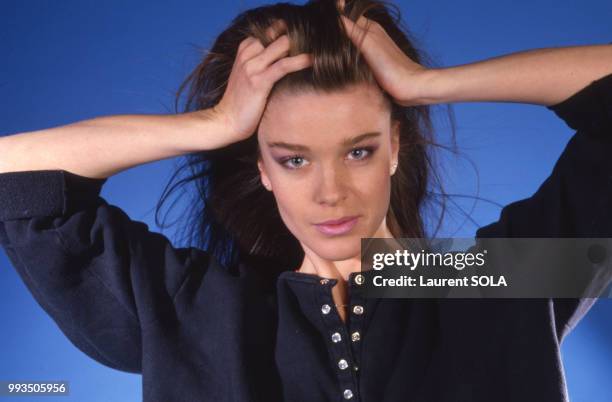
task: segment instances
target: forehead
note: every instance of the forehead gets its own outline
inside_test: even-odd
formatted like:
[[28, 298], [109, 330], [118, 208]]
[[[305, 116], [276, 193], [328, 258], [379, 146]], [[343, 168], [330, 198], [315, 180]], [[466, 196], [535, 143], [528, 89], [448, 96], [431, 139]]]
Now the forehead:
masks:
[[331, 92], [318, 92], [307, 90], [296, 93], [282, 92], [276, 93], [270, 98], [260, 122], [258, 133], [259, 140], [270, 141], [284, 141], [305, 144], [321, 144], [321, 140], [328, 142], [336, 139], [340, 140], [367, 132], [384, 130], [384, 124], [389, 122], [389, 111], [381, 92], [377, 87], [365, 84], [358, 84]]

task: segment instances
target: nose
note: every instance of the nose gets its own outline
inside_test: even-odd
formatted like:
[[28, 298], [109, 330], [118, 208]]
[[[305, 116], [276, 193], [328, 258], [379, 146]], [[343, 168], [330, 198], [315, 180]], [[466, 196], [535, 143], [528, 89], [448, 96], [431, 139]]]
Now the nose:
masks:
[[347, 198], [347, 189], [348, 179], [341, 168], [329, 166], [321, 168], [317, 175], [315, 190], [315, 197], [317, 202], [321, 204], [331, 205], [335, 205]]

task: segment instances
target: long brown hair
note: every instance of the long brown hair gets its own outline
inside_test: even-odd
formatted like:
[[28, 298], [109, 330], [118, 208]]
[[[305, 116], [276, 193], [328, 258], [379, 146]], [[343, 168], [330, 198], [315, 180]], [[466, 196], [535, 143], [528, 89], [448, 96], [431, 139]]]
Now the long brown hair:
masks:
[[[303, 88], [331, 91], [356, 83], [369, 83], [377, 85], [373, 74], [345, 32], [340, 17], [340, 12], [355, 22], [361, 15], [378, 22], [409, 58], [425, 66], [429, 64], [421, 51], [417, 51], [406, 28], [402, 26], [400, 13], [396, 6], [387, 2], [364, 0], [347, 1], [343, 10], [338, 10], [335, 0], [313, 0], [303, 5], [280, 3], [250, 9], [239, 14], [216, 39], [211, 49], [178, 89], [175, 106], [177, 111], [181, 94], [187, 89], [187, 97], [183, 112], [210, 108], [219, 102], [225, 90], [239, 43], [249, 35], [257, 37], [265, 47], [271, 42], [264, 31], [277, 19], [284, 19], [291, 44], [290, 56], [305, 52], [313, 54], [314, 60], [312, 67], [288, 74], [276, 83], [272, 91], [298, 91]], [[166, 187], [156, 209], [156, 220], [161, 206], [173, 191], [186, 184], [195, 184], [196, 194], [189, 210], [187, 230], [191, 244], [209, 251], [220, 261], [229, 266], [241, 259], [253, 258], [266, 260], [270, 269], [285, 269], [298, 267], [305, 255], [298, 241], [285, 226], [277, 209], [273, 195], [262, 187], [256, 163], [259, 152], [255, 133], [247, 139], [220, 149], [189, 154], [175, 172]], [[400, 122], [400, 145], [398, 169], [391, 179], [391, 195], [387, 221], [394, 237], [426, 237], [422, 216], [427, 200], [431, 200], [429, 186], [441, 188], [441, 183], [435, 173], [430, 146], [434, 145], [429, 106], [404, 107], [397, 104], [381, 89], [391, 108], [391, 118]], [[442, 201], [442, 211], [435, 232], [440, 228], [445, 208]], [[172, 184], [183, 171], [187, 171], [186, 176]]]

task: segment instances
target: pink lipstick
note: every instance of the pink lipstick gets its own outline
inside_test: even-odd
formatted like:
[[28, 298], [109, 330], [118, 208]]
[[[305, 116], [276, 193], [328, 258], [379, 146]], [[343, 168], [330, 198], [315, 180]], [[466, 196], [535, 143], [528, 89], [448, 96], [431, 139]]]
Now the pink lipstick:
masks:
[[351, 216], [333, 220], [326, 221], [315, 225], [316, 228], [322, 233], [326, 235], [339, 235], [344, 234], [348, 232], [354, 227], [358, 220], [360, 216]]

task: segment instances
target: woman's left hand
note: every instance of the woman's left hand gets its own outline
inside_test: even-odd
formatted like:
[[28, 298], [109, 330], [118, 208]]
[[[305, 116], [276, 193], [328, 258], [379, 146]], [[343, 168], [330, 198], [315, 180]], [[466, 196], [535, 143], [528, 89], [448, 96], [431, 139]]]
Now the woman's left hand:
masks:
[[426, 87], [423, 83], [430, 70], [411, 60], [395, 43], [379, 23], [362, 16], [355, 23], [343, 15], [341, 15], [347, 34], [356, 47], [360, 48], [361, 52], [373, 73], [379, 85], [400, 105], [409, 106], [426, 103], [422, 88]]

